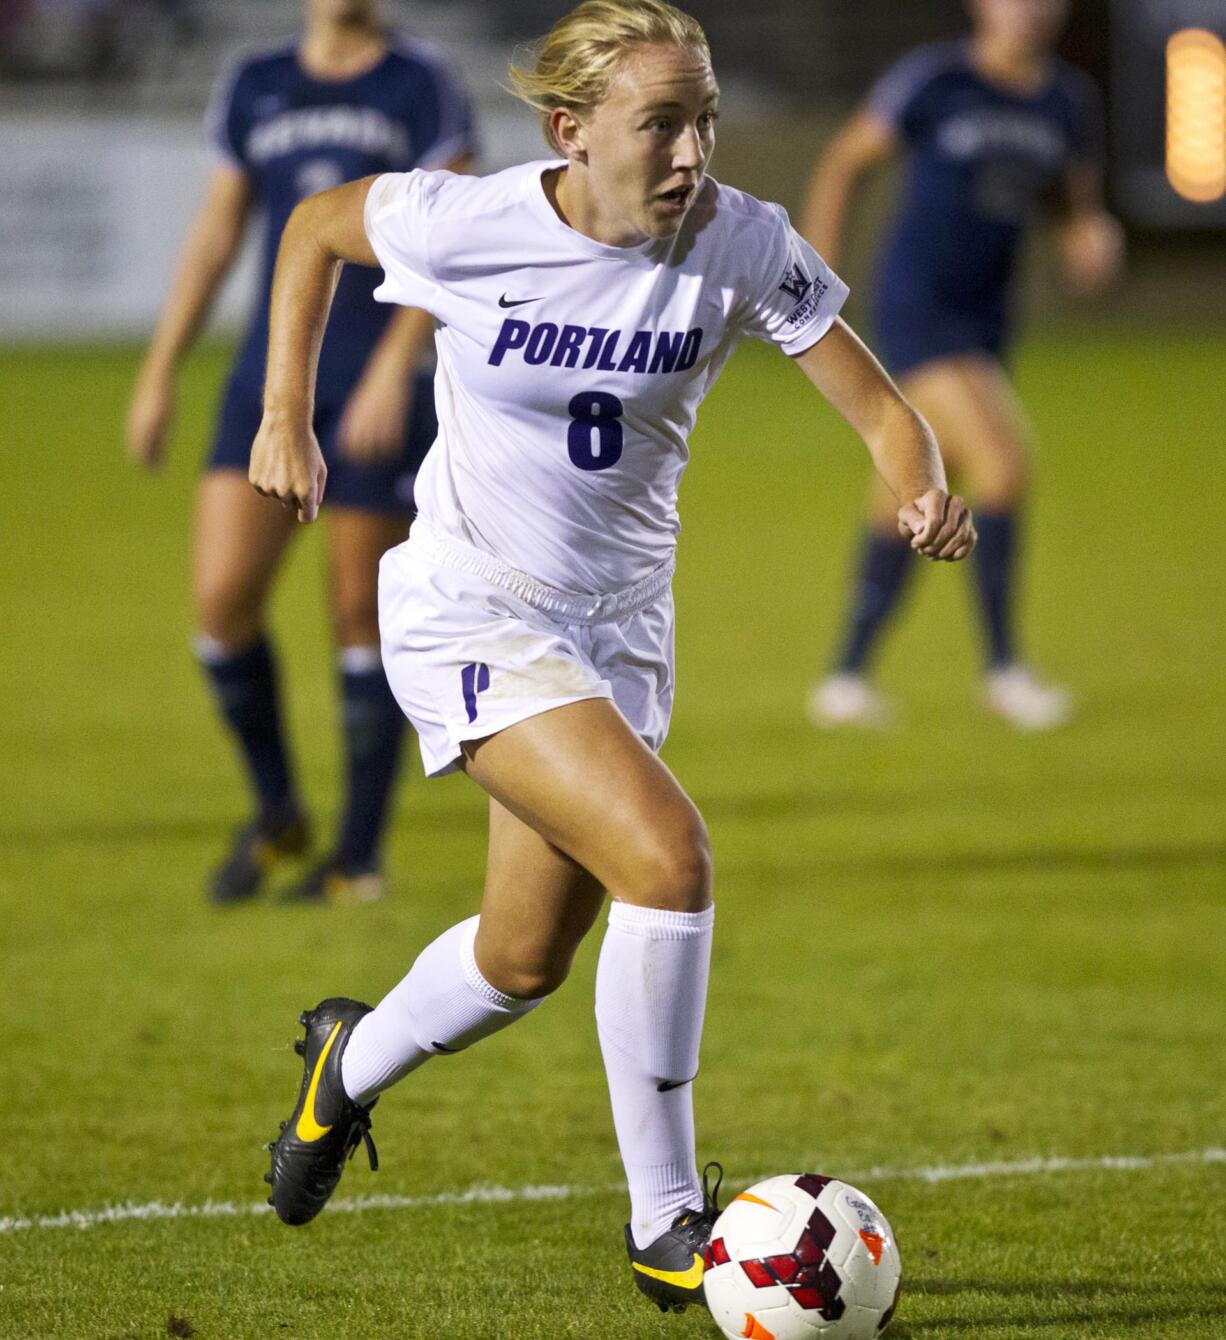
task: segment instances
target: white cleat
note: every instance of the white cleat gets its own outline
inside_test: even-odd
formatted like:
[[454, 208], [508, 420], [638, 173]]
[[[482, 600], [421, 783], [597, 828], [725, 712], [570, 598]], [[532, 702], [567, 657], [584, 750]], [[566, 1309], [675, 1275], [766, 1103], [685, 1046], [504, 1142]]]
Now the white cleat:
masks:
[[821, 729], [832, 729], [845, 726], [875, 729], [881, 729], [888, 724], [892, 714], [889, 702], [861, 675], [843, 672], [830, 675], [812, 688], [807, 701], [807, 715], [812, 724]]
[[985, 678], [985, 697], [988, 706], [993, 713], [1019, 730], [1032, 731], [1049, 730], [1067, 723], [1073, 712], [1072, 696], [1059, 686], [1045, 684], [1023, 665], [1013, 664], [990, 671]]

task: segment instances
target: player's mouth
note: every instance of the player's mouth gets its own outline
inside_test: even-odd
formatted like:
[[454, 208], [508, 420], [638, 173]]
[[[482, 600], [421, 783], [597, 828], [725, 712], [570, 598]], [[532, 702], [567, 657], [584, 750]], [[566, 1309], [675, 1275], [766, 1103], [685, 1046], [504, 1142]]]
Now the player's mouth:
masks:
[[655, 199], [669, 214], [683, 214], [693, 200], [697, 187], [692, 183], [682, 185], [663, 192], [657, 193]]

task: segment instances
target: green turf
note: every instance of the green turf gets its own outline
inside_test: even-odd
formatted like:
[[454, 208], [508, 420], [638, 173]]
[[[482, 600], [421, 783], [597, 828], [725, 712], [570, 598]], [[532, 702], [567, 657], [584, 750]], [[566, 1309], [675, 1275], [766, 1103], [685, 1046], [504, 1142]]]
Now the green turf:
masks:
[[[1221, 332], [1084, 330], [1037, 337], [1022, 350], [1018, 378], [1042, 442], [1025, 609], [1034, 660], [1080, 694], [1077, 724], [1041, 739], [1012, 735], [979, 711], [967, 572], [927, 568], [881, 669], [905, 711], [895, 731], [879, 737], [816, 735], [800, 707], [833, 637], [864, 478], [861, 453], [783, 359], [757, 348], [740, 354], [704, 410], [682, 499], [678, 707], [666, 755], [709, 818], [717, 860], [719, 925], [698, 1108], [701, 1147], [740, 1180], [800, 1168], [863, 1176], [899, 1233], [907, 1291], [892, 1335], [903, 1337], [1226, 1337], [1226, 1170], [1204, 1161], [923, 1182], [914, 1168], [1054, 1157], [1193, 1154], [1223, 1144], [1222, 985], [1226, 964], [1226, 568], [1220, 540]], [[298, 1009], [332, 991], [378, 997], [427, 938], [475, 908], [485, 849], [481, 798], [463, 778], [405, 788], [391, 850], [395, 897], [367, 909], [207, 908], [200, 882], [244, 808], [238, 773], [190, 660], [186, 538], [195, 468], [225, 360], [214, 348], [186, 369], [177, 455], [163, 479], [141, 478], [121, 460], [117, 428], [135, 361], [122, 350], [0, 355], [4, 675], [0, 847], [5, 1018], [0, 1219], [131, 1202], [259, 1202], [268, 1140], [299, 1082], [290, 1042]], [[0, 1231], [0, 1335], [7, 1337], [591, 1337], [713, 1337], [702, 1315], [660, 1319], [630, 1288], [618, 1236], [625, 1211], [590, 1010], [595, 938], [566, 988], [527, 1023], [464, 1057], [432, 1064], [381, 1103], [376, 1126], [385, 1168], [373, 1179], [356, 1160], [341, 1192], [424, 1196], [482, 1185], [571, 1187], [569, 1198], [328, 1213], [307, 1231], [289, 1231], [265, 1215]], [[304, 534], [276, 605], [302, 774], [325, 828], [335, 806], [336, 722], [321, 592], [320, 534]]]

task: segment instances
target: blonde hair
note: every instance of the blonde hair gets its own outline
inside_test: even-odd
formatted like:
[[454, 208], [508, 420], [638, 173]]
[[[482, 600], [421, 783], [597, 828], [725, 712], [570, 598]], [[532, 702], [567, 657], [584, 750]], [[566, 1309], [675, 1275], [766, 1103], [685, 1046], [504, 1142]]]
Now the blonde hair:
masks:
[[511, 65], [509, 92], [538, 111], [546, 141], [555, 149], [560, 149], [549, 126], [552, 112], [559, 107], [574, 111], [593, 107], [604, 99], [626, 53], [635, 46], [662, 43], [698, 48], [709, 62], [711, 49], [699, 21], [664, 0], [585, 0], [561, 19], [533, 49], [532, 69]]

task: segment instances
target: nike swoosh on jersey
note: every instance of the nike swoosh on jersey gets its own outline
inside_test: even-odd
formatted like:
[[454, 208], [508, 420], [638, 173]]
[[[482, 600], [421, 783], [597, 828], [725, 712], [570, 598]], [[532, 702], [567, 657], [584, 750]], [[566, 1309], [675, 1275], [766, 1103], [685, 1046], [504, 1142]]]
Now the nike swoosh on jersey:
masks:
[[499, 299], [499, 306], [502, 308], [512, 308], [529, 303], [540, 301], [540, 297], [518, 300], [509, 300], [504, 293]]
[[636, 1262], [631, 1262], [633, 1269], [651, 1278], [686, 1289], [696, 1288], [702, 1283], [704, 1272], [704, 1263], [702, 1257], [695, 1252], [692, 1265], [685, 1271], [670, 1271], [655, 1269]]
[[302, 1111], [296, 1124], [296, 1133], [298, 1138], [306, 1142], [312, 1142], [321, 1138], [332, 1129], [331, 1125], [325, 1126], [319, 1125], [315, 1118], [314, 1111], [315, 1099], [323, 1067], [343, 1022], [338, 1020], [334, 1026], [317, 1060], [308, 1088]]
[[679, 1081], [663, 1081], [657, 1084], [657, 1091], [661, 1093], [667, 1092], [676, 1089], [692, 1082], [692, 1078]]

